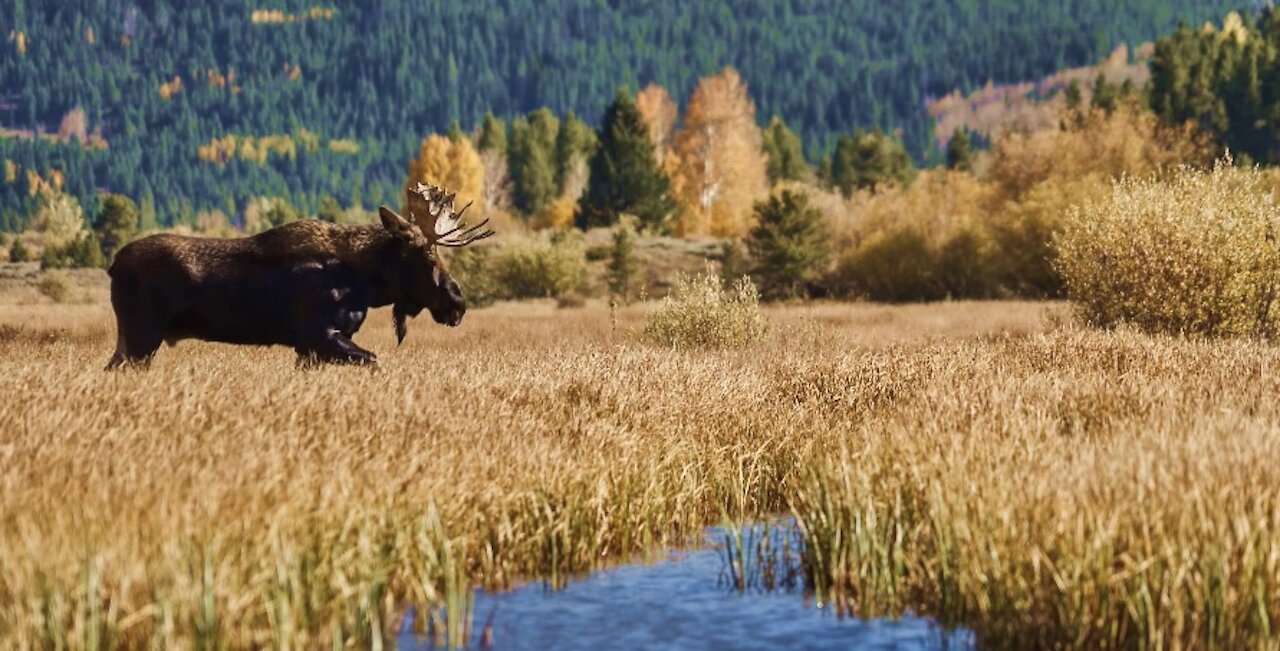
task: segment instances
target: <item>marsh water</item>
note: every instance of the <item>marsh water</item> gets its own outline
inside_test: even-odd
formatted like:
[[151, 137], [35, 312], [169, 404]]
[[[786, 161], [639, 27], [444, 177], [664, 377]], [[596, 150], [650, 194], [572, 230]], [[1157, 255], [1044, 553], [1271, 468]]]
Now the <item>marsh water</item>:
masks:
[[[808, 599], [783, 562], [779, 573], [752, 566], [751, 553], [741, 581], [733, 563], [734, 547], [721, 528], [710, 528], [706, 547], [673, 553], [654, 563], [624, 565], [597, 571], [553, 591], [540, 581], [499, 593], [476, 592], [471, 648], [514, 649], [883, 649], [946, 650], [975, 648], [975, 637], [966, 630], [945, 630], [930, 619], [906, 616], [891, 620], [842, 617]], [[412, 635], [412, 613], [397, 640], [399, 649], [431, 649], [431, 641]], [[757, 528], [749, 531], [748, 540], [766, 535], [776, 539], [780, 535]]]

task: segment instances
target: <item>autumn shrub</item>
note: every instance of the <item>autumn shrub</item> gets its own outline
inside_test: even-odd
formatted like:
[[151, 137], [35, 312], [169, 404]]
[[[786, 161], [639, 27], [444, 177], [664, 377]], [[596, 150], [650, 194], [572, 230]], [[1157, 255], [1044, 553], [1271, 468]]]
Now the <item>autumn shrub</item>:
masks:
[[1114, 179], [1167, 174], [1181, 165], [1206, 166], [1212, 162], [1212, 147], [1203, 135], [1191, 127], [1173, 127], [1163, 124], [1154, 114], [1134, 104], [1125, 102], [1112, 111], [1090, 110], [1077, 114], [1067, 127], [1026, 133], [1012, 132], [995, 141], [988, 172], [991, 193], [987, 200], [985, 225], [994, 242], [996, 253], [991, 270], [1004, 293], [1035, 297], [1061, 295], [1062, 280], [1054, 261], [1056, 252], [1051, 243], [1075, 205], [1106, 197]]
[[983, 212], [991, 194], [991, 188], [968, 173], [948, 171], [923, 172], [910, 187], [857, 192], [842, 208], [830, 196], [818, 202], [828, 214], [836, 250], [835, 263], [823, 281], [836, 296], [896, 302], [956, 298], [988, 297], [999, 293], [995, 283], [996, 250], [989, 227], [990, 218]]
[[682, 274], [677, 278], [672, 291], [647, 318], [643, 332], [649, 340], [660, 345], [676, 348], [722, 348], [746, 346], [761, 339], [766, 331], [766, 324], [759, 308], [759, 293], [749, 277], [744, 276], [733, 282], [727, 289], [713, 269], [690, 277]]
[[580, 238], [575, 232], [559, 232], [549, 235], [531, 235], [506, 238], [493, 252], [487, 265], [497, 289], [497, 294], [503, 298], [517, 299], [526, 298], [557, 297], [578, 287], [585, 273], [585, 259]]
[[938, 284], [947, 296], [959, 298], [985, 298], [993, 296], [998, 290], [994, 269], [995, 245], [988, 231], [984, 228], [966, 223], [954, 229], [949, 238], [939, 245], [933, 259], [934, 271]]
[[73, 281], [62, 271], [47, 271], [40, 276], [36, 282], [36, 288], [39, 293], [57, 303], [63, 303], [69, 300], [75, 288]]
[[1206, 165], [1211, 149], [1201, 134], [1190, 128], [1164, 126], [1151, 113], [1131, 104], [1121, 104], [1111, 112], [1085, 111], [1061, 128], [1029, 133], [1011, 132], [996, 140], [983, 178], [961, 171], [933, 170], [921, 173], [911, 185], [857, 190], [847, 199], [814, 192], [815, 204], [828, 218], [836, 261], [824, 281], [836, 296], [888, 301], [934, 300], [943, 298], [1048, 297], [1062, 295], [1062, 282], [1053, 241], [1074, 205], [1106, 197], [1114, 179], [1129, 176], [1166, 175], [1181, 164]]
[[468, 305], [472, 307], [484, 307], [502, 298], [500, 288], [492, 272], [491, 263], [496, 246], [479, 245], [459, 248], [450, 251], [445, 259], [445, 266], [449, 273], [460, 286]]
[[936, 274], [934, 257], [924, 236], [910, 225], [893, 229], [874, 232], [855, 247], [848, 250], [839, 258], [830, 278], [831, 285], [839, 295], [851, 298], [868, 298], [873, 300], [895, 302], [918, 300], [935, 300], [944, 296]]
[[89, 231], [82, 231], [76, 238], [61, 245], [45, 247], [40, 260], [42, 269], [77, 268], [100, 268], [105, 266], [105, 261], [102, 250], [96, 238]]
[[1067, 291], [1085, 321], [1104, 328], [1127, 323], [1149, 332], [1213, 336], [1242, 336], [1274, 339], [1280, 332], [1280, 290], [1280, 211], [1263, 174], [1253, 169], [1232, 167], [1228, 161], [1207, 172], [1184, 168], [1170, 179], [1126, 179], [1116, 183], [1109, 199], [1088, 202], [1076, 210], [1056, 241], [1058, 268], [1065, 280]]

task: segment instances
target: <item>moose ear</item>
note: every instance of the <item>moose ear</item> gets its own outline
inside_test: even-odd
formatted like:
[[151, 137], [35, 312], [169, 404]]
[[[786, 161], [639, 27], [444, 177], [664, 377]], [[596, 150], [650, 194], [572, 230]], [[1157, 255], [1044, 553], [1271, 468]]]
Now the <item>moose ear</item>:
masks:
[[384, 227], [393, 234], [404, 239], [411, 239], [416, 229], [412, 223], [406, 220], [394, 211], [384, 205], [379, 207], [379, 214]]

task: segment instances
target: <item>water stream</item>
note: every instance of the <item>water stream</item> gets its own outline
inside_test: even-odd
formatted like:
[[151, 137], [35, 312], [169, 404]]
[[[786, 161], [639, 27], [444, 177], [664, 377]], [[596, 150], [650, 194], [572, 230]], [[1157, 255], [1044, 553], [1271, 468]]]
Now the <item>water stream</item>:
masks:
[[[777, 573], [761, 580], [759, 568], [747, 568], [747, 581], [735, 581], [733, 545], [726, 546], [726, 530], [717, 527], [708, 529], [708, 547], [671, 553], [656, 563], [623, 565], [597, 571], [556, 591], [537, 581], [499, 594], [476, 591], [471, 648], [514, 649], [873, 649], [954, 650], [975, 648], [975, 637], [966, 630], [946, 630], [930, 619], [906, 616], [891, 620], [838, 617], [831, 608], [815, 605], [794, 582]], [[397, 641], [399, 649], [431, 649], [431, 640], [413, 636], [410, 614]], [[759, 527], [747, 531], [759, 535]]]

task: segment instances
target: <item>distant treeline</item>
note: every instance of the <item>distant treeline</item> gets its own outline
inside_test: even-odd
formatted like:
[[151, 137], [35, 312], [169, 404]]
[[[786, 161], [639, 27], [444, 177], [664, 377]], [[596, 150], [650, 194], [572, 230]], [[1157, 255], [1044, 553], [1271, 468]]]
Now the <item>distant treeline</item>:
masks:
[[1196, 25], [1238, 3], [1226, 0], [1075, 0], [1059, 3], [956, 0], [890, 4], [877, 0], [744, 0], [680, 3], [619, 3], [600, 0], [474, 0], [464, 3], [385, 0], [373, 4], [348, 0], [331, 4], [90, 0], [79, 2], [9, 0], [0, 11], [0, 160], [0, 230], [19, 230], [36, 207], [39, 184], [54, 177], [92, 213], [100, 189], [129, 196], [160, 223], [188, 222], [206, 209], [235, 214], [255, 196], [278, 196], [311, 214], [325, 201], [367, 206], [398, 199], [407, 164], [424, 136], [456, 122], [470, 128], [487, 109], [506, 119], [546, 106], [559, 116], [571, 110], [596, 127], [619, 85], [637, 89], [653, 81], [669, 88], [682, 106], [698, 78], [733, 64], [751, 84], [761, 125], [774, 114], [784, 117], [800, 136], [811, 163], [830, 153], [838, 136], [863, 126], [897, 130], [916, 161], [938, 161], [923, 100], [959, 88], [1036, 77], [1062, 67], [1094, 62], [1118, 42], [1139, 42], [1170, 31], [1180, 19]]

